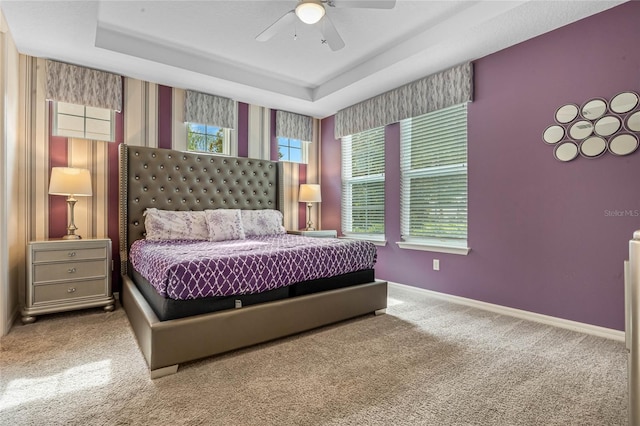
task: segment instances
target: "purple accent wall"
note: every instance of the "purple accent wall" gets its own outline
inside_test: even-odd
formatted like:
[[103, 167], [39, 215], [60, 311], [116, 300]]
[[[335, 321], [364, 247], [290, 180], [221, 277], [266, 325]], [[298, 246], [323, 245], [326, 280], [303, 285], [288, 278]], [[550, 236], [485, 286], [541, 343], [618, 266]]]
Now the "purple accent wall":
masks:
[[[386, 133], [386, 181], [385, 220], [387, 245], [378, 249], [377, 277], [391, 281], [571, 320], [620, 330], [624, 329], [623, 261], [627, 258], [628, 242], [634, 230], [640, 229], [640, 189], [640, 150], [623, 158], [609, 154], [597, 159], [578, 158], [570, 163], [561, 163], [553, 158], [553, 148], [540, 140], [543, 130], [552, 123], [555, 109], [566, 103], [582, 104], [594, 97], [609, 99], [621, 91], [640, 91], [640, 50], [636, 47], [640, 36], [640, 2], [630, 2], [475, 61], [475, 99], [468, 107], [469, 217], [469, 255], [465, 256], [398, 249], [399, 238], [399, 125], [388, 126]], [[323, 222], [326, 228], [333, 226], [340, 212], [339, 191], [339, 142], [333, 138], [333, 117], [323, 120], [322, 142]], [[432, 259], [440, 259], [440, 271], [432, 271]]]
[[157, 119], [158, 145], [159, 148], [168, 149], [172, 149], [172, 125], [173, 121], [172, 112], [172, 87], [158, 85], [158, 115]]
[[237, 131], [238, 139], [238, 157], [248, 157], [249, 141], [248, 117], [249, 113], [249, 105], [245, 103], [238, 102], [238, 127]]
[[341, 151], [340, 140], [334, 139], [334, 116], [321, 120], [321, 151], [320, 155], [321, 167], [320, 173], [322, 185], [321, 187], [322, 205], [322, 229], [333, 229], [337, 230], [341, 235], [341, 217], [340, 213], [341, 195]]

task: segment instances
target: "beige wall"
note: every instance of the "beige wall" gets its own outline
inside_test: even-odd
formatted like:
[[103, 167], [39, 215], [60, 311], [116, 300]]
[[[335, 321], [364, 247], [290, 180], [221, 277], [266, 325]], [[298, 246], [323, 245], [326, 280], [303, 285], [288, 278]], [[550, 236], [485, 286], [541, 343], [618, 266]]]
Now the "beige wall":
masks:
[[24, 168], [20, 167], [24, 159], [23, 145], [19, 139], [20, 109], [18, 92], [20, 85], [20, 57], [5, 22], [4, 17], [0, 15], [0, 100], [0, 167], [0, 331], [3, 336], [8, 332], [18, 313], [19, 291], [24, 280], [25, 228], [23, 218], [26, 195]]

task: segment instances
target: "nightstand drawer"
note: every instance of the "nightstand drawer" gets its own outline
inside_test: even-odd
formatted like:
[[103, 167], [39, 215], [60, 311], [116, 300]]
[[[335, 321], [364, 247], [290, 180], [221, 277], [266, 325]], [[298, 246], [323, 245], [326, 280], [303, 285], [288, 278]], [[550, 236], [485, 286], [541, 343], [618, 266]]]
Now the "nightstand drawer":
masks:
[[99, 295], [106, 295], [105, 279], [96, 279], [98, 280], [80, 281], [57, 284], [38, 285], [34, 287], [34, 303], [38, 303], [59, 300], [66, 300], [75, 298]]
[[70, 280], [92, 277], [103, 277], [107, 274], [105, 260], [98, 260], [94, 261], [41, 264], [34, 265], [33, 278], [34, 284], [45, 281]]
[[34, 251], [34, 257], [33, 262], [35, 263], [39, 262], [62, 261], [69, 261], [89, 259], [105, 259], [107, 255], [105, 247], [98, 247], [96, 248], [73, 248], [62, 250], [40, 250]]

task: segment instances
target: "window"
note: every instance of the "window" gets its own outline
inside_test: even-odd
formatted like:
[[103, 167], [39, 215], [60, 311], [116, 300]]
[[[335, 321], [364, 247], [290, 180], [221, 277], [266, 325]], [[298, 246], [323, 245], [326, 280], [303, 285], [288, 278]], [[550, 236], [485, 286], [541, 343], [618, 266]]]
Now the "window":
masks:
[[377, 240], [384, 240], [384, 203], [385, 195], [384, 191], [385, 177], [384, 169], [385, 165], [384, 146], [384, 126], [342, 138], [342, 230], [345, 235]]
[[99, 108], [62, 102], [58, 102], [52, 101], [54, 112], [53, 135], [58, 136], [105, 141], [115, 141], [115, 112], [109, 109]]
[[278, 137], [278, 141], [279, 161], [285, 161], [305, 164], [308, 162], [307, 157], [307, 149], [308, 143], [297, 139], [282, 137]]
[[229, 147], [230, 133], [229, 129], [227, 129], [215, 126], [192, 123], [187, 123], [187, 150], [194, 151], [230, 155]]
[[403, 241], [436, 246], [467, 247], [467, 107], [465, 103], [401, 121], [401, 229]]

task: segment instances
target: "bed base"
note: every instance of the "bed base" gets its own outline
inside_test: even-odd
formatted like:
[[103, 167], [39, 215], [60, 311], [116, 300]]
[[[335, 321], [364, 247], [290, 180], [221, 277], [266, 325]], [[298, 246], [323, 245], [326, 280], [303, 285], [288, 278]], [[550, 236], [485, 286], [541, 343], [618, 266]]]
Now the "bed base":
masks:
[[387, 306], [387, 282], [377, 280], [373, 282], [240, 308], [166, 321], [159, 320], [129, 276], [123, 276], [122, 291], [122, 304], [126, 312], [141, 350], [148, 365], [152, 379], [176, 373], [179, 364], [265, 342], [370, 313], [382, 314]]

